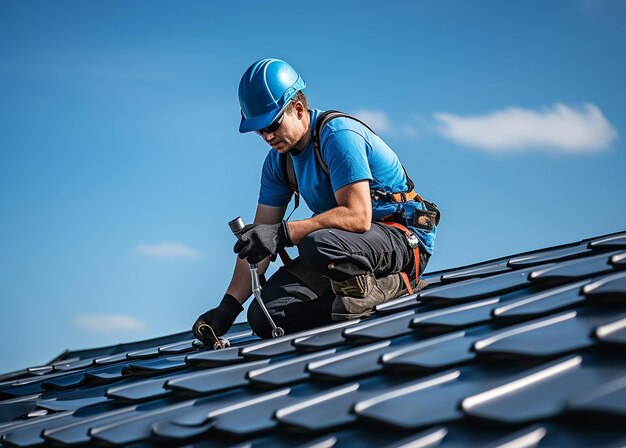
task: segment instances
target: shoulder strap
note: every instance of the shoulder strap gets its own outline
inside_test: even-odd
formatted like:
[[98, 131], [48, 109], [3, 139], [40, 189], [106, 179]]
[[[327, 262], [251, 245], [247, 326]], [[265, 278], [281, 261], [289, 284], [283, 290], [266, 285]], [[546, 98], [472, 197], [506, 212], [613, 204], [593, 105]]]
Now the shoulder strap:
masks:
[[[377, 134], [367, 124], [357, 118], [342, 112], [334, 110], [329, 110], [321, 113], [318, 117], [313, 135], [313, 141], [316, 158], [321, 168], [325, 174], [329, 175], [329, 170], [328, 166], [323, 159], [321, 153], [321, 146], [320, 142], [322, 129], [327, 123], [336, 118], [344, 117], [356, 121], [364, 126], [374, 134]], [[298, 184], [293, 164], [292, 154], [288, 153], [285, 155], [281, 155], [281, 161], [288, 180], [290, 189], [296, 194], [294, 211], [298, 207], [299, 201], [299, 193]], [[414, 188], [414, 183], [410, 178], [404, 166], [402, 166], [407, 180], [407, 191], [412, 191]]]
[[324, 161], [321, 154], [321, 146], [320, 142], [322, 129], [327, 123], [336, 118], [345, 117], [358, 122], [364, 126], [373, 133], [376, 134], [369, 126], [357, 118], [342, 112], [334, 110], [329, 110], [322, 113], [318, 116], [313, 136], [315, 154], [318, 162], [324, 173], [328, 175], [329, 171], [327, 164]]
[[[367, 124], [357, 118], [342, 112], [334, 110], [329, 110], [320, 114], [317, 120], [313, 137], [314, 139], [314, 147], [317, 160], [325, 174], [329, 175], [329, 170], [327, 165], [324, 161], [321, 154], [321, 147], [320, 142], [322, 129], [328, 122], [335, 118], [343, 117], [351, 119], [363, 125], [374, 134], [376, 135], [376, 132], [371, 129]], [[414, 190], [414, 184], [403, 165], [402, 166], [407, 182], [407, 191], [410, 191]]]
[[298, 208], [300, 198], [297, 180], [293, 164], [293, 160], [290, 153], [286, 154], [281, 154], [280, 158], [283, 169], [287, 176], [289, 187], [293, 192], [295, 196], [294, 201], [294, 208], [289, 215], [286, 220], [289, 220], [294, 211]]
[[281, 162], [289, 184], [289, 188], [295, 192], [298, 192], [298, 184], [293, 164], [293, 160], [290, 153], [285, 154], [281, 154]]

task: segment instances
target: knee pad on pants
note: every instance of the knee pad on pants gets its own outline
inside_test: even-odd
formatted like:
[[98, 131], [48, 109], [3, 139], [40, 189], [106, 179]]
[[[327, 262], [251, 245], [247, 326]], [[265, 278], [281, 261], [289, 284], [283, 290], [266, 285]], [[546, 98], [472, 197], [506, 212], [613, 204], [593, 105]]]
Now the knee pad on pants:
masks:
[[324, 247], [327, 243], [328, 235], [328, 229], [323, 229], [311, 233], [304, 238], [298, 245], [299, 254], [302, 261], [314, 271], [317, 272], [322, 272], [326, 271], [329, 260], [328, 254], [324, 252]]

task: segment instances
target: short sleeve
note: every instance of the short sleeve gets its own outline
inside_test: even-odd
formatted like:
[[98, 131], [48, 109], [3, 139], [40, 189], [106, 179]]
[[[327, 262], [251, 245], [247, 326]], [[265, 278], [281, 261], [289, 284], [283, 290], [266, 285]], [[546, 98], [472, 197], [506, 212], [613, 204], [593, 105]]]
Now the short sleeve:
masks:
[[368, 160], [367, 153], [368, 144], [360, 134], [350, 129], [342, 129], [329, 132], [322, 141], [321, 148], [322, 157], [329, 169], [330, 180], [333, 192], [351, 183], [363, 180], [372, 180], [372, 175]]
[[280, 159], [280, 155], [271, 149], [264, 162], [261, 177], [261, 183], [258, 203], [265, 205], [278, 207], [287, 206], [289, 203], [292, 195], [292, 191], [289, 187], [285, 172]]

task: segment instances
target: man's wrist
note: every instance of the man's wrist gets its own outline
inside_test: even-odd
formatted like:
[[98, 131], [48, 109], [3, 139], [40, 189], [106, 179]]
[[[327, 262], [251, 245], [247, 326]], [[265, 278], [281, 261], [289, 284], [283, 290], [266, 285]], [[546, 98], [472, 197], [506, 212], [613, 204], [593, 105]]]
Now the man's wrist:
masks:
[[290, 247], [294, 246], [293, 240], [292, 239], [288, 221], [283, 220], [281, 224], [281, 231], [283, 235], [283, 240], [285, 247]]
[[220, 304], [220, 307], [229, 312], [239, 315], [243, 310], [243, 306], [235, 297], [230, 294], [226, 293], [223, 298]]

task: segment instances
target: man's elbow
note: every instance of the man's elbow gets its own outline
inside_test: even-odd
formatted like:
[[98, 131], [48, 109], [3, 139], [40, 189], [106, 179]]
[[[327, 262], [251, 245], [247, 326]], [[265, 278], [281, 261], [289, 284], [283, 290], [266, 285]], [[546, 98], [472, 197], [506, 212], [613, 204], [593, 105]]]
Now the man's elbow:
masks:
[[364, 222], [363, 222], [361, 226], [359, 231], [360, 233], [364, 233], [370, 230], [371, 226], [371, 220], [368, 221]]
[[363, 210], [356, 215], [358, 218], [355, 223], [355, 228], [356, 226], [355, 232], [362, 233], [369, 231], [371, 227], [372, 223], [372, 215], [371, 210], [367, 211], [368, 210]]

